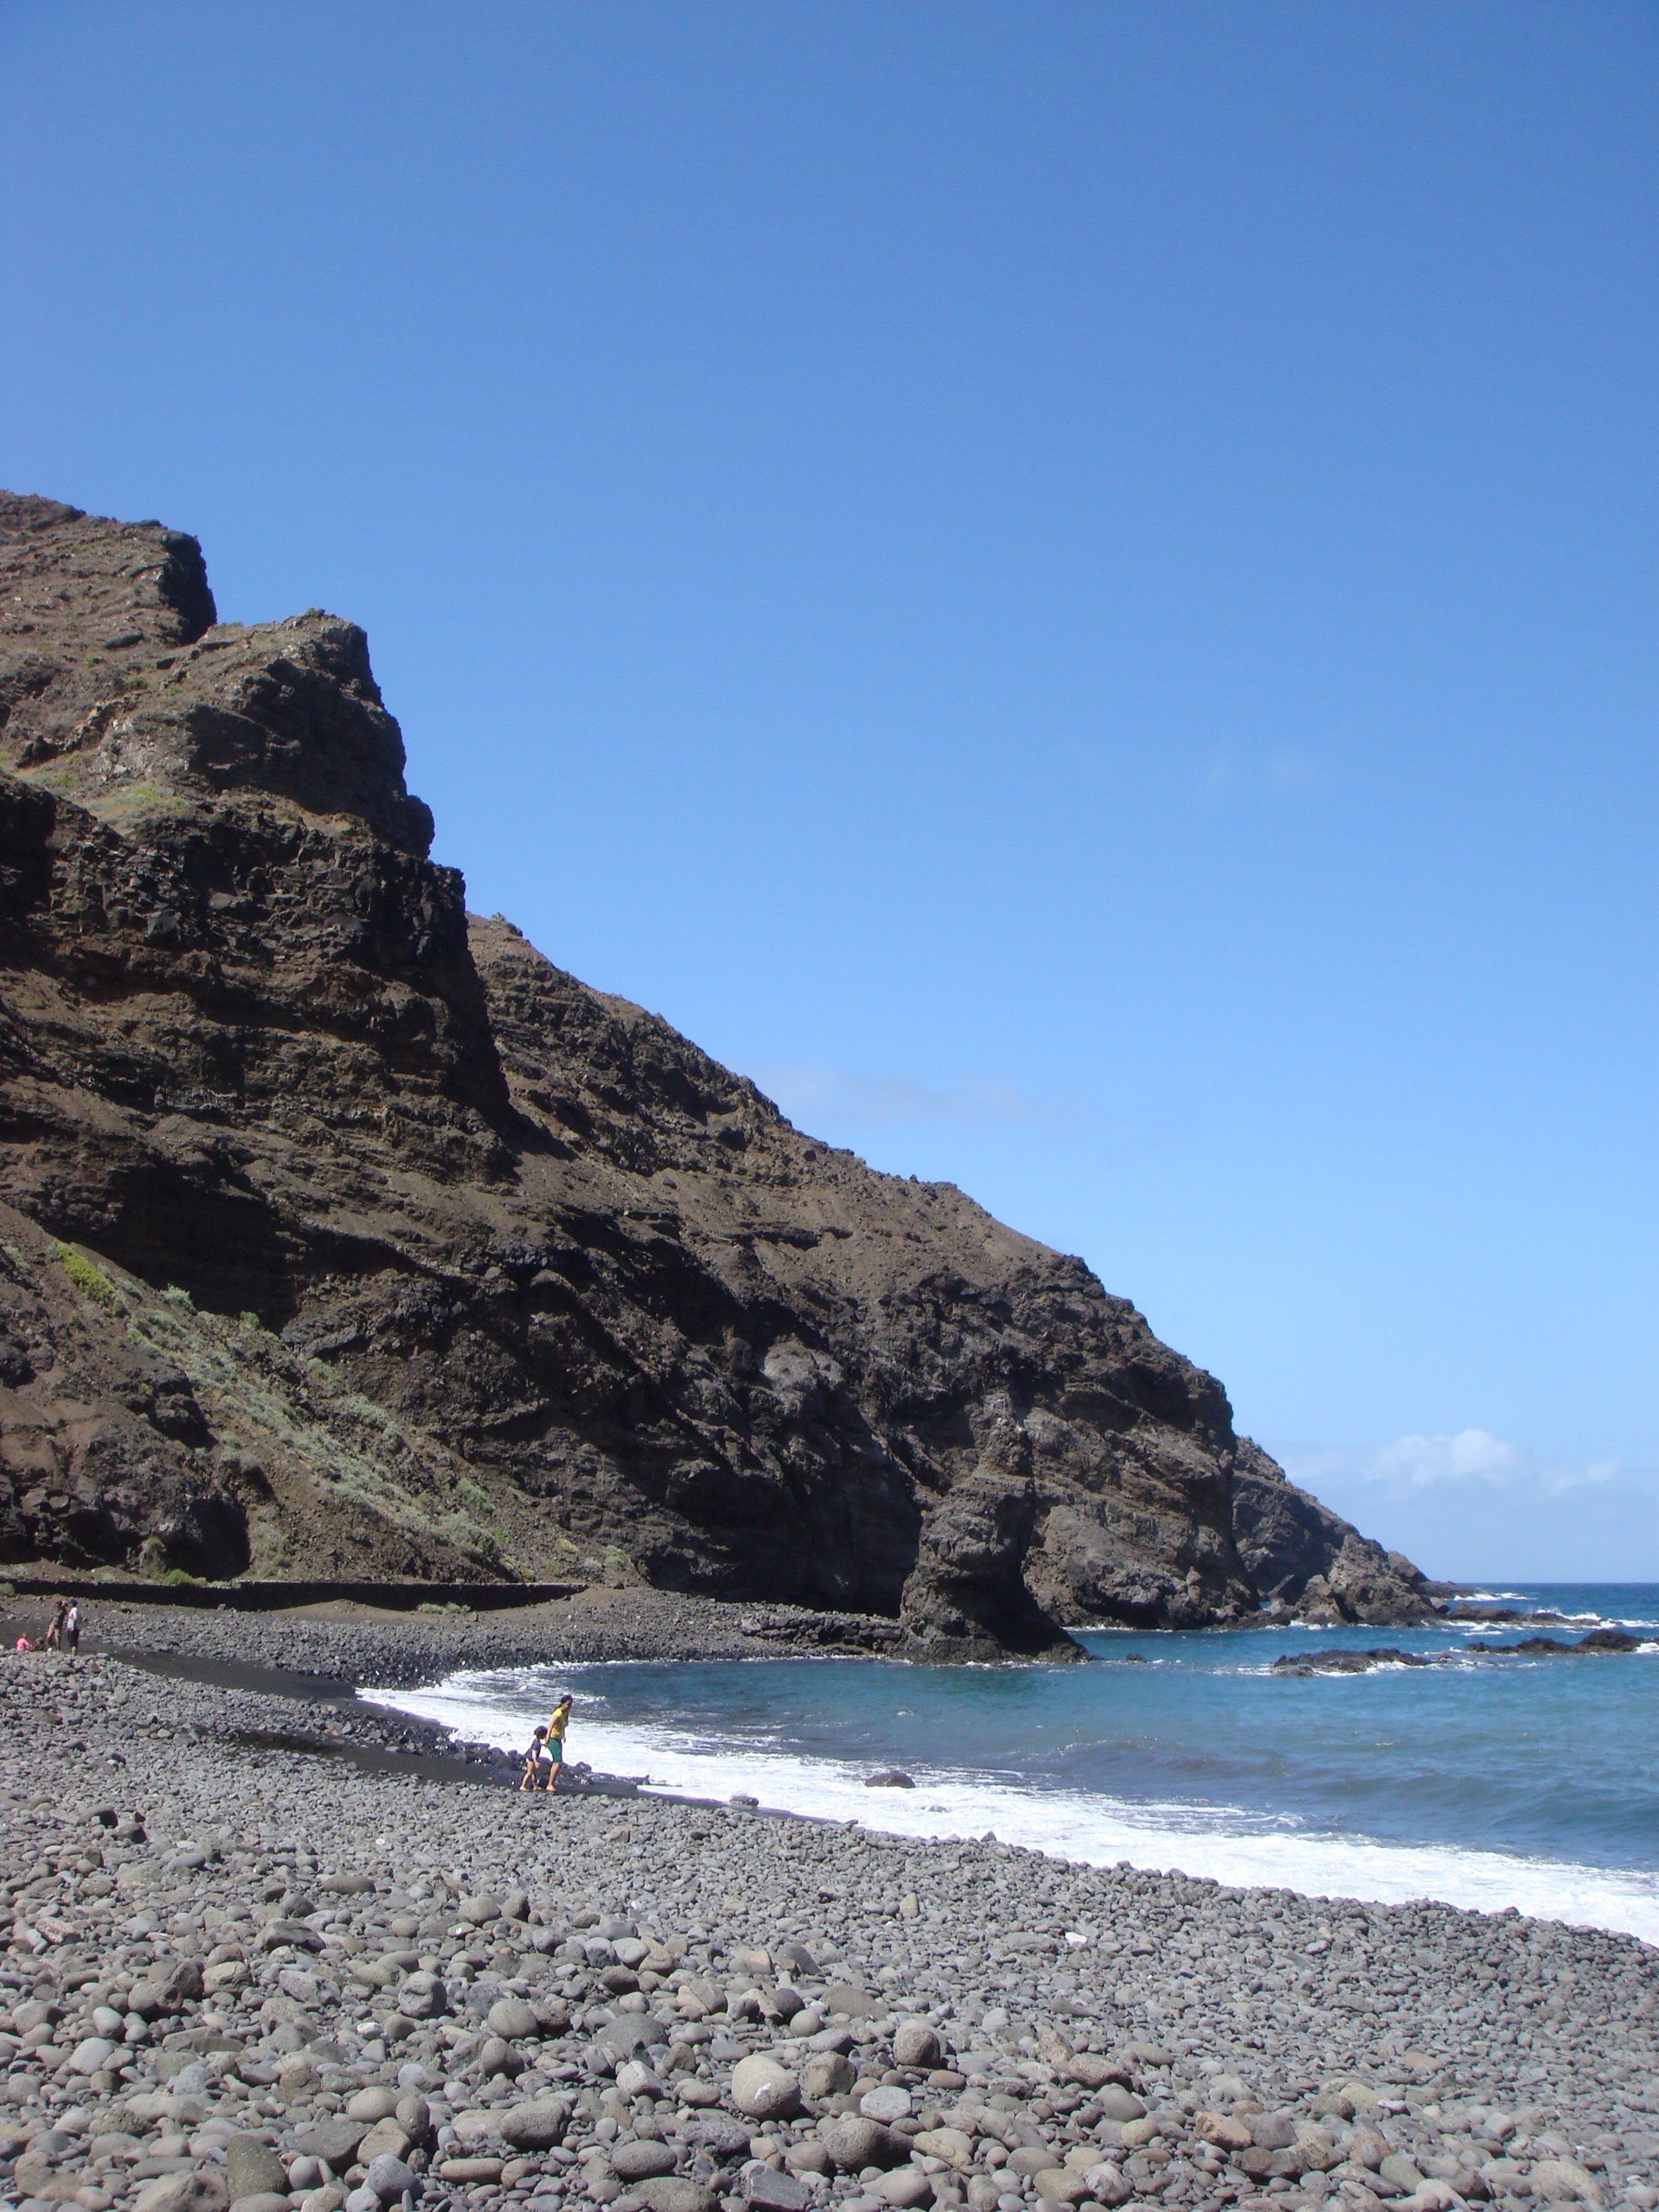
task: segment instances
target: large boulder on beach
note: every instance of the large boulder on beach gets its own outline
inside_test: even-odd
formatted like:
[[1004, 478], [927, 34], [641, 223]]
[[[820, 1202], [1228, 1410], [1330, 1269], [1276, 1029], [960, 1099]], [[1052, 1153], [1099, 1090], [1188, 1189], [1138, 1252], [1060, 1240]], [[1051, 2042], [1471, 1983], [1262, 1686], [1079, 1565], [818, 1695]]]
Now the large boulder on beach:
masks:
[[1115, 2161], [1101, 2160], [1082, 2170], [1088, 2197], [1106, 2207], [1116, 2207], [1127, 2202], [1134, 2194], [1133, 2186]]
[[[1115, 2073], [1099, 2089], [1096, 2102], [1102, 2118], [1123, 2124], [1137, 2120], [1145, 2115], [1146, 2107], [1143, 2100], [1123, 2083]], [[1198, 2124], [1200, 2130], [1206, 2115], [1200, 2114]], [[1249, 2131], [1246, 2126], [1243, 2140], [1249, 2141]]]
[[404, 2091], [398, 2098], [393, 2116], [411, 2142], [418, 2146], [424, 2144], [431, 2130], [430, 2111], [425, 2096], [413, 2088]]
[[718, 2201], [714, 2192], [704, 2185], [689, 2177], [667, 2176], [646, 2179], [633, 2185], [633, 2192], [647, 2206], [647, 2212], [714, 2212]]
[[295, 2154], [322, 2159], [336, 2172], [343, 2171], [355, 2160], [357, 2148], [368, 2130], [364, 2123], [341, 2118], [332, 2118], [301, 2125], [286, 2140], [285, 2147]]
[[408, 2193], [419, 2197], [422, 2187], [421, 2178], [399, 2156], [380, 2152], [368, 2162], [366, 2185], [382, 2204], [398, 2203]]
[[672, 2173], [678, 2160], [673, 2147], [664, 2142], [647, 2138], [617, 2143], [611, 2150], [611, 2165], [621, 2179], [630, 2182]]
[[[198, 1962], [187, 1960], [155, 1967], [143, 1980], [134, 1984], [127, 1999], [127, 2008], [144, 2019], [154, 2019], [158, 2014], [179, 2012], [186, 2002], [200, 1998], [204, 1990], [203, 1969]], [[319, 1942], [309, 1929], [301, 1931], [309, 1941]]]
[[1565, 2157], [1547, 2157], [1534, 2161], [1528, 2176], [1533, 2197], [1542, 2201], [1578, 2202], [1599, 2208], [1604, 2202], [1602, 2189], [1595, 2177], [1578, 2161]]
[[811, 2197], [808, 2185], [791, 2171], [779, 2170], [758, 2160], [745, 2168], [739, 2183], [744, 2201], [758, 2212], [804, 2212]]
[[[1086, 2090], [1101, 2091], [1109, 2083], [1129, 2088], [1132, 2085], [1127, 2070], [1121, 2063], [1108, 2058], [1097, 2052], [1074, 2051], [1064, 2061], [1061, 2069], [1070, 2081]], [[1103, 2117], [1117, 2117], [1102, 2106]]]
[[490, 2106], [473, 2106], [454, 2113], [450, 2124], [459, 2141], [465, 2146], [496, 2140], [507, 2113]]
[[232, 2136], [226, 2147], [225, 2181], [232, 2203], [258, 2194], [274, 2192], [287, 2195], [289, 2185], [286, 2168], [276, 2152], [254, 2134], [244, 2133]]
[[358, 2147], [357, 2161], [365, 2165], [382, 2156], [404, 2160], [413, 2147], [411, 2140], [394, 2117], [388, 2115], [373, 2125]]
[[945, 2050], [937, 2031], [926, 2021], [914, 2018], [902, 2021], [895, 2033], [893, 2042], [893, 2063], [896, 2068], [926, 2069], [940, 2065]]
[[536, 2013], [530, 2004], [516, 1997], [501, 1997], [489, 2006], [486, 2023], [495, 2034], [506, 2039], [515, 2040], [538, 2036], [540, 2032], [540, 2024]]
[[711, 2112], [686, 2124], [683, 2137], [692, 2150], [703, 2150], [714, 2159], [723, 2162], [747, 2153], [751, 2139], [751, 2130], [728, 2116]]
[[230, 2202], [225, 2179], [217, 2168], [204, 2166], [193, 2171], [159, 2177], [144, 2185], [132, 2201], [132, 2212], [226, 2212]]
[[973, 2162], [973, 2138], [961, 2128], [942, 2126], [918, 2133], [912, 2140], [914, 2152], [935, 2157], [959, 2171], [967, 2172]]
[[894, 2209], [894, 2212], [913, 2212], [933, 2201], [933, 2186], [931, 2176], [922, 2167], [908, 2163], [880, 2177], [872, 2184], [872, 2192], [883, 2203]]
[[823, 2129], [823, 2141], [830, 2160], [838, 2172], [857, 2173], [868, 2165], [889, 2166], [910, 2154], [908, 2142], [878, 2122], [857, 2114], [848, 2113], [835, 2119]]
[[523, 2152], [543, 2152], [562, 2142], [568, 2121], [568, 2104], [562, 2099], [547, 2098], [521, 2103], [509, 2108], [499, 2119], [499, 2131], [501, 2140]]
[[866, 2093], [860, 2100], [860, 2109], [864, 2117], [885, 2125], [891, 2125], [911, 2116], [912, 2106], [910, 2092], [901, 2085], [883, 2085]]
[[738, 2111], [753, 2118], [763, 2121], [790, 2117], [799, 2110], [800, 2087], [798, 2077], [779, 2060], [763, 2052], [744, 2058], [732, 2069], [730, 2096]]
[[803, 2095], [815, 2102], [848, 2093], [854, 2085], [856, 2072], [850, 2061], [838, 2051], [811, 2051], [801, 2066], [799, 2077]]

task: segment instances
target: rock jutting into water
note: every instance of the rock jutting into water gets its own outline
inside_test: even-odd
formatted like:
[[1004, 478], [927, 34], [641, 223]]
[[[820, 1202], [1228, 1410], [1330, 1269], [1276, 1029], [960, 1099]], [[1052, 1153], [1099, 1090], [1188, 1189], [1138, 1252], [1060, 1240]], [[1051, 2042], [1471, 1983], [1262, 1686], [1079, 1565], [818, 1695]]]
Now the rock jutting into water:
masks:
[[1302, 1674], [1322, 1673], [1352, 1674], [1368, 1672], [1381, 1667], [1422, 1668], [1443, 1664], [1448, 1654], [1410, 1654], [1395, 1646], [1360, 1650], [1337, 1649], [1282, 1655], [1273, 1661], [1273, 1672]]
[[1380, 1667], [1419, 1668], [1452, 1664], [1468, 1654], [1525, 1656], [1584, 1654], [1631, 1654], [1644, 1649], [1643, 1639], [1619, 1629], [1601, 1628], [1589, 1632], [1574, 1643], [1536, 1636], [1506, 1644], [1473, 1641], [1451, 1651], [1413, 1655], [1394, 1646], [1362, 1650], [1338, 1649], [1285, 1654], [1273, 1661], [1273, 1672], [1295, 1674], [1364, 1673]]
[[1601, 1628], [1591, 1631], [1572, 1643], [1547, 1637], [1533, 1637], [1506, 1644], [1474, 1642], [1465, 1647], [1468, 1650], [1492, 1655], [1547, 1656], [1583, 1654], [1631, 1654], [1644, 1649], [1643, 1640], [1620, 1629]]
[[1078, 1656], [1065, 1627], [1097, 1621], [1181, 1627], [1252, 1619], [1262, 1597], [1319, 1620], [1426, 1619], [1435, 1595], [1409, 1563], [1364, 1540], [1236, 1434], [1221, 1385], [1167, 1347], [1083, 1265], [997, 1223], [953, 1187], [884, 1176], [795, 1130], [767, 1099], [654, 1017], [562, 973], [504, 921], [468, 915], [459, 874], [430, 860], [431, 815], [405, 788], [404, 749], [356, 626], [317, 611], [255, 626], [219, 622], [195, 539], [28, 497], [0, 495], [0, 1558], [198, 1575], [628, 1582], [888, 1619], [920, 1656]]
[[[786, 2212], [1108, 2212], [1128, 2203], [1186, 2212], [1536, 2211], [1541, 2204], [1648, 2212], [1659, 2202], [1659, 2003], [1653, 1951], [1633, 1938], [1421, 1903], [1388, 1907], [1065, 1862], [986, 1841], [933, 1843], [667, 1799], [523, 1796], [246, 1742], [280, 1730], [293, 1699], [143, 1672], [102, 1653], [70, 1660], [38, 1653], [0, 1664], [0, 2192], [22, 2212], [740, 2212], [744, 2203]], [[321, 1636], [361, 1679], [397, 1628], [298, 1620], [260, 1624], [267, 1644]], [[167, 1629], [162, 1608], [134, 1608], [119, 1627]], [[240, 1625], [208, 1615], [181, 1633]]]

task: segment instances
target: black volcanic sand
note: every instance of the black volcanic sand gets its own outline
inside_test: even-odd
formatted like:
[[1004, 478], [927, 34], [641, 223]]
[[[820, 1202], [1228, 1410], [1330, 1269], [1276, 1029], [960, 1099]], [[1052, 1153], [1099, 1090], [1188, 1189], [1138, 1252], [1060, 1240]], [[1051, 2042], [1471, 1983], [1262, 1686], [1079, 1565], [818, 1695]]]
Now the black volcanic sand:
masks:
[[[575, 1664], [617, 1660], [717, 1660], [854, 1652], [865, 1656], [894, 1638], [894, 1623], [876, 1617], [823, 1614], [782, 1605], [729, 1603], [645, 1589], [594, 1586], [561, 1601], [471, 1613], [385, 1610], [344, 1600], [273, 1612], [82, 1600], [88, 1619], [86, 1644], [276, 1668], [340, 1683], [410, 1687], [433, 1683], [458, 1670], [559, 1662]], [[9, 1613], [33, 1627], [51, 1616], [47, 1601], [15, 1600]]]
[[1388, 1908], [1077, 1864], [994, 1843], [923, 1843], [650, 1796], [535, 1797], [453, 1784], [501, 1777], [500, 1760], [466, 1762], [441, 1731], [346, 1700], [350, 1682], [431, 1680], [460, 1665], [753, 1651], [738, 1610], [614, 1592], [571, 1607], [465, 1620], [336, 1608], [260, 1616], [94, 1606], [88, 1636], [131, 1654], [1, 1655], [0, 2183], [7, 2203], [141, 2212], [369, 2212], [399, 2204], [709, 2212], [716, 2202], [794, 2208], [1151, 2206], [1452, 2211], [1462, 2203], [1659, 2206], [1659, 1953], [1631, 1938], [1424, 1904]]

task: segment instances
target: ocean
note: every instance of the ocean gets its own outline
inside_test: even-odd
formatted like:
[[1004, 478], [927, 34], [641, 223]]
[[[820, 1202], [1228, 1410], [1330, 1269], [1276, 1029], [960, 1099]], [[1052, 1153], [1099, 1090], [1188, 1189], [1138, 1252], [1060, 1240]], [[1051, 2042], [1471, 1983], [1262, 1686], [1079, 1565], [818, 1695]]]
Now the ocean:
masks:
[[[1622, 1625], [1645, 1639], [1636, 1655], [1494, 1659], [1466, 1653], [1474, 1640], [1510, 1641], [1531, 1629], [1438, 1626], [1418, 1630], [1257, 1628], [1188, 1632], [1084, 1632], [1091, 1666], [934, 1668], [862, 1658], [611, 1664], [460, 1674], [433, 1689], [362, 1692], [478, 1740], [520, 1749], [561, 1689], [575, 1696], [569, 1757], [672, 1790], [717, 1801], [747, 1791], [766, 1807], [933, 1838], [987, 1834], [1078, 1862], [1117, 1863], [1322, 1894], [1392, 1902], [1420, 1897], [1626, 1931], [1659, 1943], [1659, 1584], [1533, 1584], [1483, 1590], [1482, 1597], [1569, 1615], [1563, 1638], [1597, 1625]], [[1272, 1671], [1280, 1654], [1382, 1646], [1453, 1656], [1448, 1666], [1298, 1677]], [[896, 1766], [915, 1778], [914, 1790], [866, 1787], [865, 1777]]]

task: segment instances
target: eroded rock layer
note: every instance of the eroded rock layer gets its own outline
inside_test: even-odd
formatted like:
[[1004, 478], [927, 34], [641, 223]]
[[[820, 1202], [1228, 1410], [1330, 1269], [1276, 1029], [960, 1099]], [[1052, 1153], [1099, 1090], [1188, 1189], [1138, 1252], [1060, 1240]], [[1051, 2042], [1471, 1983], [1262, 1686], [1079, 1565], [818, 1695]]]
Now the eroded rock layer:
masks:
[[402, 738], [378, 693], [362, 630], [318, 611], [260, 627], [219, 623], [196, 542], [152, 524], [118, 525], [37, 499], [0, 498], [0, 1547], [8, 1557], [179, 1566], [195, 1573], [568, 1574], [896, 1615], [937, 1655], [1065, 1650], [1061, 1623], [1206, 1624], [1253, 1614], [1259, 1595], [1232, 1525], [1239, 1446], [1220, 1385], [1170, 1350], [1083, 1266], [999, 1224], [955, 1188], [887, 1177], [796, 1131], [760, 1093], [653, 1017], [562, 974], [504, 922], [467, 916], [459, 875], [429, 860], [430, 814], [404, 787]]

